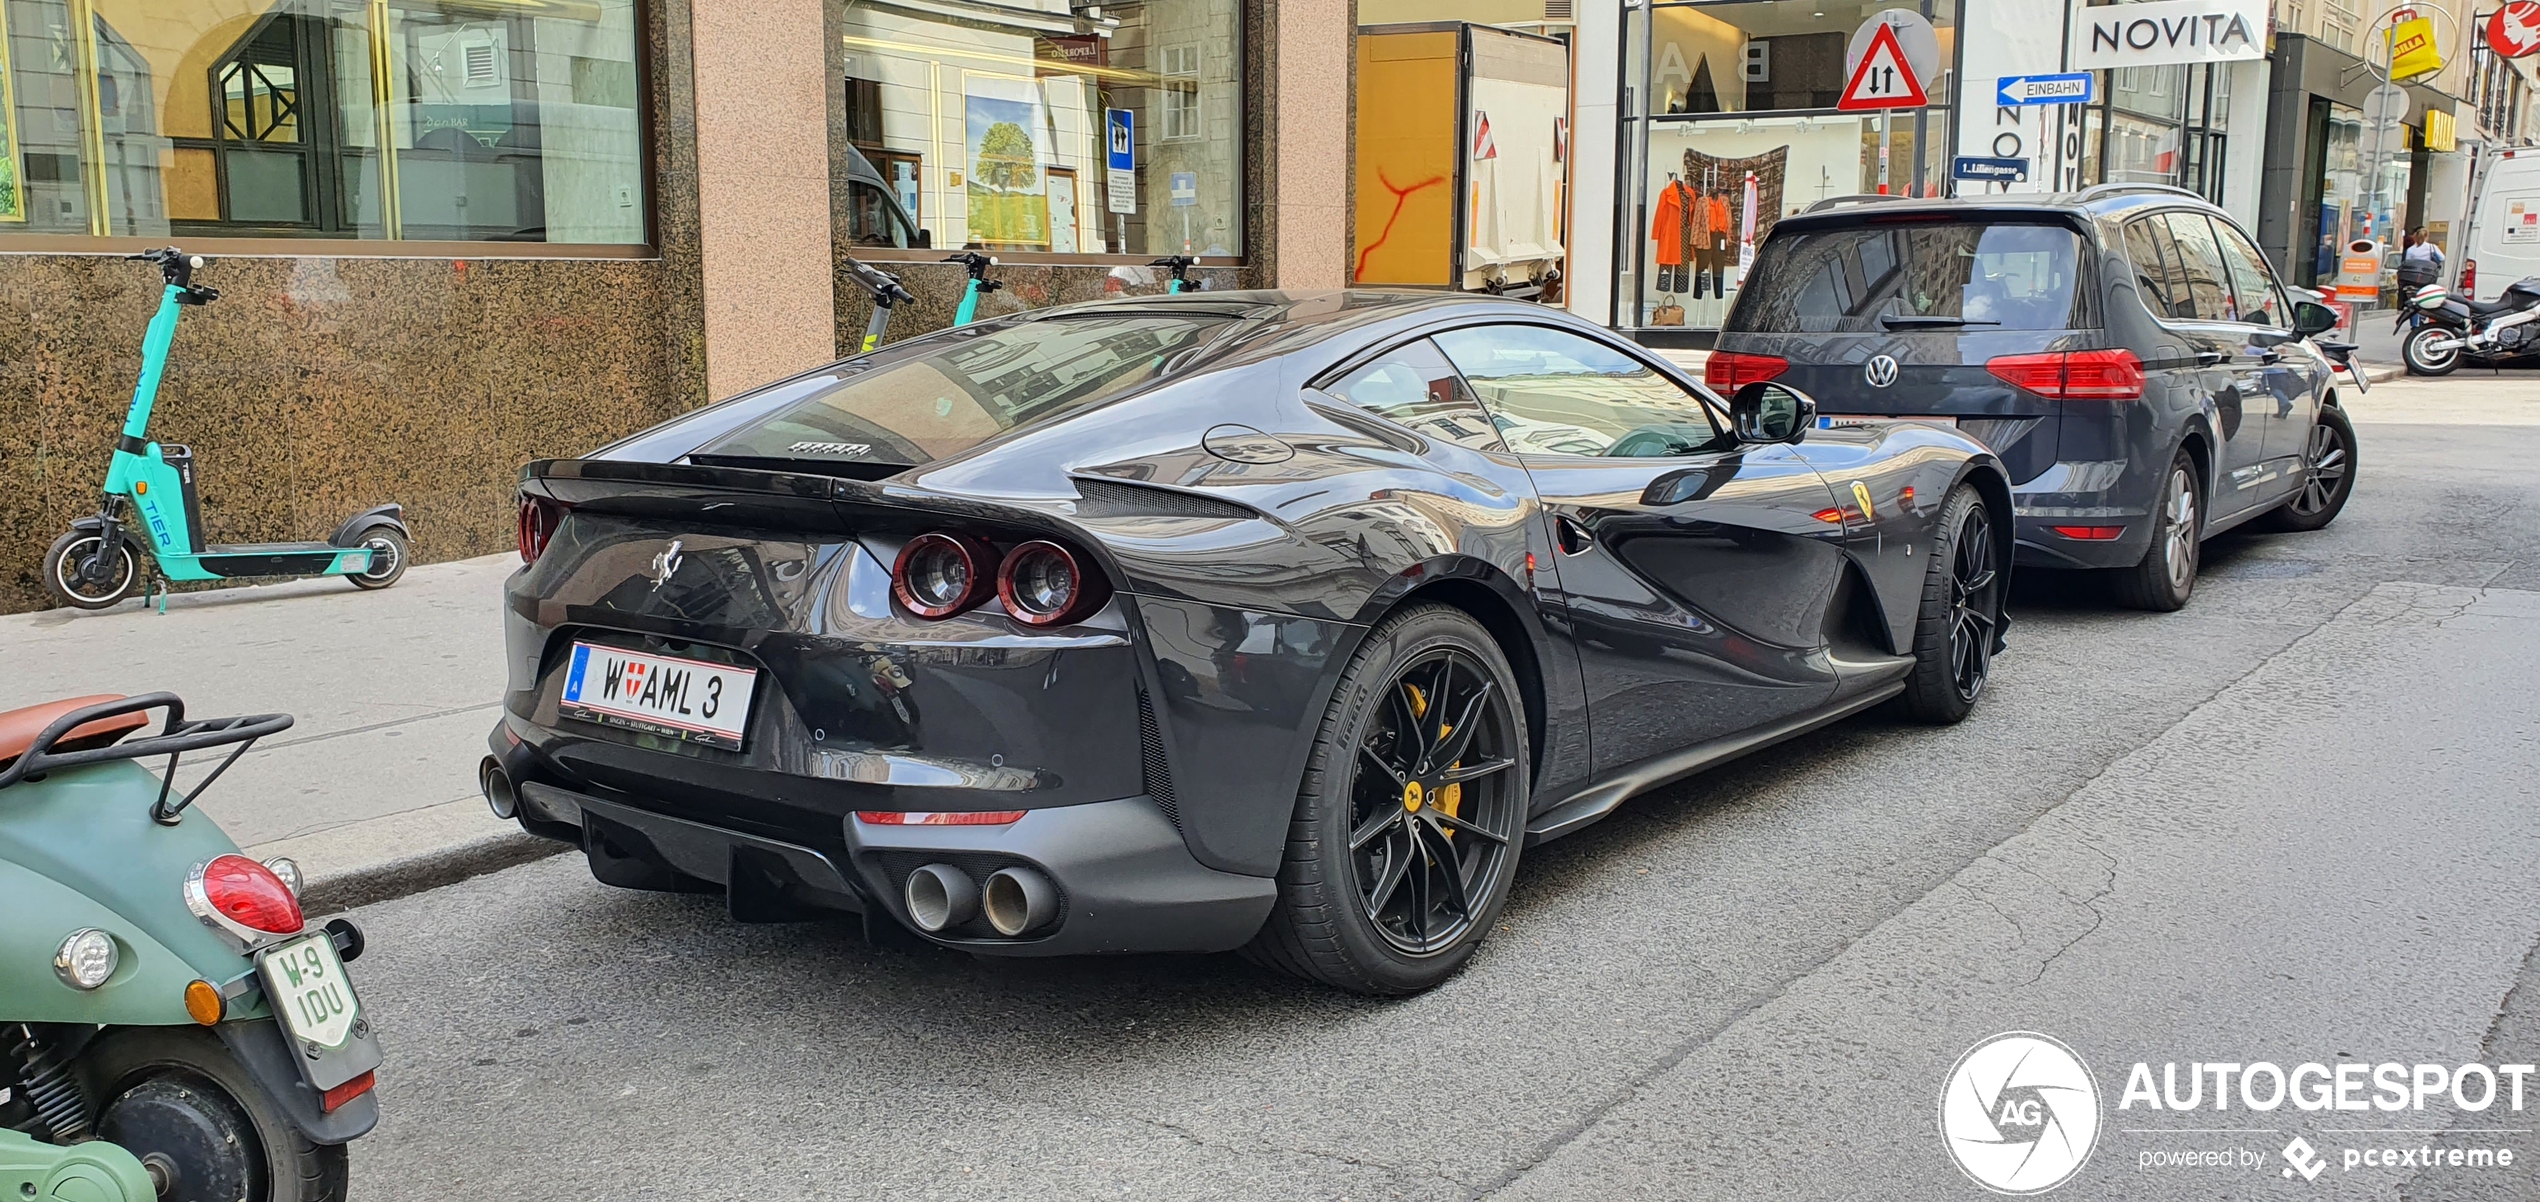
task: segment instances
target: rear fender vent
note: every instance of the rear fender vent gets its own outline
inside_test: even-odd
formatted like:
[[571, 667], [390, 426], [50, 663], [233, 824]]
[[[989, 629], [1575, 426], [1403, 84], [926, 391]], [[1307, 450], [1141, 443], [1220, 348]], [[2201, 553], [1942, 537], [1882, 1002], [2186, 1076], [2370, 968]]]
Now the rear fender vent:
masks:
[[1141, 743], [1141, 766], [1144, 792], [1162, 811], [1178, 832], [1183, 828], [1158, 723], [1149, 695], [1143, 687], [1137, 693], [1138, 714]]
[[1072, 481], [1080, 496], [1076, 516], [1091, 519], [1160, 516], [1247, 521], [1260, 515], [1246, 506], [1206, 496], [1146, 485], [1091, 478], [1076, 478]]

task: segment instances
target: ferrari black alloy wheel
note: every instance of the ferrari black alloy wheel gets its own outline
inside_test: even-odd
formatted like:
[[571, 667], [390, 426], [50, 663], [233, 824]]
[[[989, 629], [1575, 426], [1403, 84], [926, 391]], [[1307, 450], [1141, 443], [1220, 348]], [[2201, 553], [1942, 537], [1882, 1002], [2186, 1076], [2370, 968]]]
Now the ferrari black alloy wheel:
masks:
[[1913, 642], [1914, 667], [1909, 676], [1905, 704], [1914, 717], [1925, 722], [1953, 723], [1965, 718], [1986, 685], [2001, 625], [2006, 586], [1990, 514], [1973, 488], [1960, 485], [1945, 502], [1929, 557]]
[[1390, 618], [1371, 631], [1335, 690], [1307, 766], [1281, 872], [1279, 904], [1249, 951], [1256, 959], [1292, 973], [1365, 994], [1403, 994], [1428, 988], [1452, 974], [1471, 954], [1506, 900], [1523, 842], [1529, 768], [1522, 698], [1506, 659], [1484, 629], [1464, 612], [1441, 606], [1418, 606]]
[[2309, 435], [2302, 460], [2303, 482], [2291, 499], [2268, 516], [2268, 527], [2282, 531], [2310, 531], [2325, 527], [2339, 515], [2354, 486], [2357, 442], [2353, 427], [2341, 409], [2323, 405]]

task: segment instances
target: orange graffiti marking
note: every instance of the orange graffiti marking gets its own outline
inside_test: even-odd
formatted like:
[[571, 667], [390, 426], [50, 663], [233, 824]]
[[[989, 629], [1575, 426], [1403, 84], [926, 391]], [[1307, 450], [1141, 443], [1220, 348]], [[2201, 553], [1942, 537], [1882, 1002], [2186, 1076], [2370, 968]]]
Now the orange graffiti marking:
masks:
[[1367, 259], [1388, 240], [1409, 195], [1428, 187], [1441, 185], [1446, 181], [1444, 176], [1436, 176], [1407, 187], [1398, 187], [1378, 168], [1379, 183], [1395, 196], [1395, 204], [1378, 239], [1363, 248], [1354, 269], [1353, 282], [1363, 280]]

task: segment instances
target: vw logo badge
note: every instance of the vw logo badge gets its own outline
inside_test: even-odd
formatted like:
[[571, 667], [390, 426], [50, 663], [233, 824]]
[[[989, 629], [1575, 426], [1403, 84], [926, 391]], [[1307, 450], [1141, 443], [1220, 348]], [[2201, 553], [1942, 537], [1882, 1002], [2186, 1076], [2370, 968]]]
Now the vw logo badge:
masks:
[[1899, 374], [1899, 363], [1891, 355], [1881, 354], [1870, 358], [1864, 366], [1864, 379], [1872, 387], [1885, 388], [1895, 384]]

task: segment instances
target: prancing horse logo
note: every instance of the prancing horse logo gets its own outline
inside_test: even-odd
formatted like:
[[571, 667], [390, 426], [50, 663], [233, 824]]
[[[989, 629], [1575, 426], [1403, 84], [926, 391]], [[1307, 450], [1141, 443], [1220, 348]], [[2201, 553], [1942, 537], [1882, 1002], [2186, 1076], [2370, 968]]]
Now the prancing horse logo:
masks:
[[1864, 367], [1864, 379], [1872, 387], [1885, 388], [1895, 384], [1899, 374], [1899, 362], [1890, 355], [1880, 354], [1869, 359]]
[[677, 571], [682, 559], [682, 541], [675, 539], [651, 560], [650, 571], [655, 592], [666, 583]]

